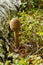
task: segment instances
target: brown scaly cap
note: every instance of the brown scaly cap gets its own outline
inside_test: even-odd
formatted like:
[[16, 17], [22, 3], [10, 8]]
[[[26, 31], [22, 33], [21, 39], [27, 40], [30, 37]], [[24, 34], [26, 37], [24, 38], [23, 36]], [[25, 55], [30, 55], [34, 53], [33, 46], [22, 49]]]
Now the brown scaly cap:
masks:
[[20, 22], [18, 18], [13, 18], [10, 22], [10, 27], [12, 31], [17, 31], [18, 30], [20, 26]]

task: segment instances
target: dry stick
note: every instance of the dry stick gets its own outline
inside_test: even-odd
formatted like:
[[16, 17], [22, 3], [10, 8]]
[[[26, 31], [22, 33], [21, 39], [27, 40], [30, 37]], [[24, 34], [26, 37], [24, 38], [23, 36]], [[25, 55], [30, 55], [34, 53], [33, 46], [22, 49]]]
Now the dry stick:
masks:
[[38, 53], [39, 51], [43, 49], [43, 47], [42, 47], [39, 49], [34, 53], [33, 54], [33, 55]]

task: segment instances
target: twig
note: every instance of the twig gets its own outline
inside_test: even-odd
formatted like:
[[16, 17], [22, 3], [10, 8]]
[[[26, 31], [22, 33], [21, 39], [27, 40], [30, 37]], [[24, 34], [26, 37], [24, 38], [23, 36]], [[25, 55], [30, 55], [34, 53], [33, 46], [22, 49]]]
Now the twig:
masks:
[[42, 47], [39, 49], [34, 53], [32, 54], [37, 54], [39, 51], [43, 49], [43, 47]]

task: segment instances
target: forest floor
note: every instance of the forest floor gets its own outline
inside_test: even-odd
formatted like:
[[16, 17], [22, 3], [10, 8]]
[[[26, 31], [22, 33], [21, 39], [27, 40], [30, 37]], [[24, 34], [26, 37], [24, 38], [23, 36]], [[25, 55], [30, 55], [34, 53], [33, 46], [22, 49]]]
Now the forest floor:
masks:
[[[36, 10], [33, 9], [33, 11], [26, 11], [25, 13], [24, 9], [21, 13], [21, 11], [18, 12], [17, 17], [19, 17], [21, 26], [20, 25], [19, 34], [19, 41], [20, 45], [18, 49], [16, 48], [15, 48], [14, 44], [12, 44], [9, 52], [7, 55], [8, 55], [8, 60], [7, 58], [4, 65], [43, 65], [43, 10], [42, 9]], [[3, 62], [0, 62], [0, 65], [3, 65]], [[11, 15], [11, 18], [15, 17]], [[13, 40], [12, 43], [14, 42]]]

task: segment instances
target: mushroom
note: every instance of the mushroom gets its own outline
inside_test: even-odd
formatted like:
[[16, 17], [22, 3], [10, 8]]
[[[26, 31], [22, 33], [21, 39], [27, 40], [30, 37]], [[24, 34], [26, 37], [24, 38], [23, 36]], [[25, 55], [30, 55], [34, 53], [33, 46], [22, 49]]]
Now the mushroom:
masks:
[[17, 49], [19, 46], [19, 42], [18, 37], [19, 39], [18, 30], [20, 26], [20, 22], [18, 18], [13, 18], [10, 22], [10, 27], [13, 32], [14, 32], [14, 35], [16, 46]]

